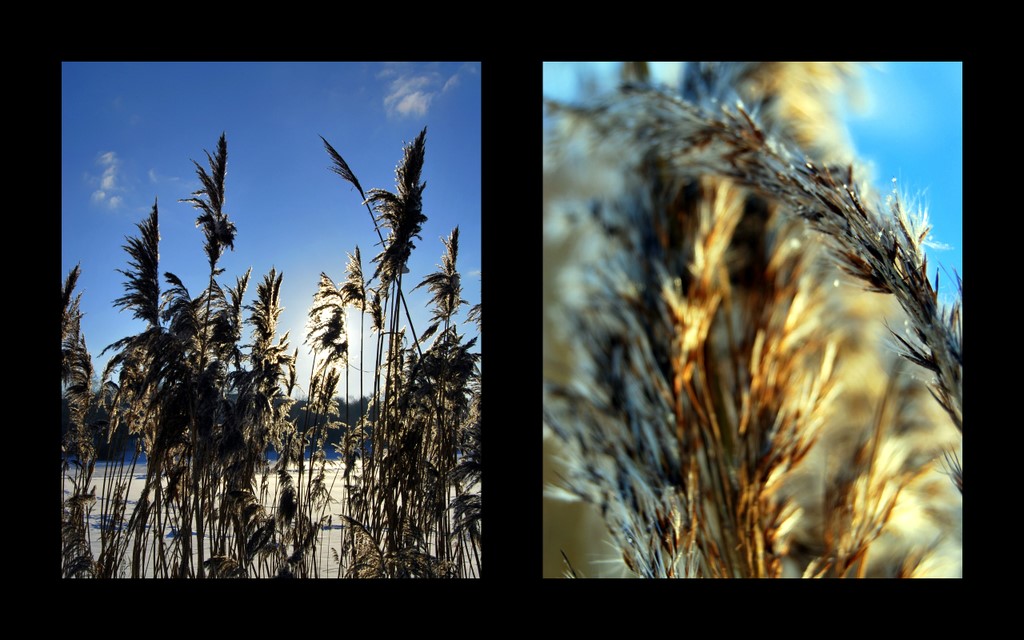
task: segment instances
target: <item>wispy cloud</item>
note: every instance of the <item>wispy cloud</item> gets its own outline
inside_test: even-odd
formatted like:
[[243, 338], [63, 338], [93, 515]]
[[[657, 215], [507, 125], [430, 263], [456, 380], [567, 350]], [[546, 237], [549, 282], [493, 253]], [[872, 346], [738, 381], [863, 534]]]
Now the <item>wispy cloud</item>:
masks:
[[98, 155], [97, 164], [104, 168], [100, 177], [93, 177], [93, 181], [98, 184], [98, 188], [91, 195], [92, 203], [99, 205], [104, 205], [113, 210], [123, 205], [123, 197], [110, 193], [124, 190], [119, 183], [119, 175], [120, 161], [115, 152], [110, 151]]
[[461, 70], [446, 78], [436, 71], [429, 71], [413, 73], [400, 73], [393, 68], [388, 68], [378, 73], [377, 77], [383, 79], [391, 78], [387, 92], [384, 98], [384, 107], [389, 117], [421, 117], [426, 115], [432, 104], [438, 96], [456, 88], [460, 82], [459, 76]]
[[163, 182], [176, 182], [180, 180], [179, 177], [159, 175], [155, 169], [151, 168], [148, 172], [148, 176], [151, 183], [156, 184]]
[[459, 82], [459, 77], [458, 72], [449, 78], [445, 83], [441, 91], [443, 93], [458, 86]]

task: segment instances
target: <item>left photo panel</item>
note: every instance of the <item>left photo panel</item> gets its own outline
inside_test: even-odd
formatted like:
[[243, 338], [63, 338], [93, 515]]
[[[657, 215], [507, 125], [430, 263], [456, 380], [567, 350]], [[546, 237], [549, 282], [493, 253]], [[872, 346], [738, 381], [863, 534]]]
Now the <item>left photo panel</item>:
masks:
[[478, 578], [482, 569], [481, 358], [481, 66], [480, 62], [413, 63], [196, 63], [64, 62], [61, 67], [61, 215], [62, 347], [60, 576], [64, 578]]

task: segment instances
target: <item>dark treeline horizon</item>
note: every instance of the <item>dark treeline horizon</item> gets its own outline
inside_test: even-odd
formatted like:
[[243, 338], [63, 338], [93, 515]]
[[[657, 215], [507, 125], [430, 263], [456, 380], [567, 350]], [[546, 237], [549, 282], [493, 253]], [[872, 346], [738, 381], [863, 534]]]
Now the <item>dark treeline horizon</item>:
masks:
[[[129, 434], [126, 426], [122, 425], [108, 443], [106, 438], [107, 412], [102, 406], [96, 406], [88, 416], [88, 420], [99, 427], [94, 435], [94, 443], [97, 453], [97, 460], [108, 461], [116, 458], [116, 452], [120, 451], [122, 440], [127, 437], [131, 443], [138, 436]], [[343, 424], [339, 429], [328, 429], [326, 443], [329, 453], [333, 453], [333, 444], [340, 444], [347, 423], [355, 424], [362, 415], [362, 410], [369, 408], [370, 420], [376, 420], [376, 411], [370, 404], [371, 396], [367, 395], [361, 399], [355, 399], [346, 403], [340, 396], [334, 399], [339, 412], [335, 419]], [[296, 399], [289, 412], [288, 419], [293, 420], [301, 420], [309, 399]], [[67, 399], [62, 397], [61, 402], [61, 434], [63, 439], [69, 427], [70, 416]], [[278, 454], [272, 445], [267, 450]]]

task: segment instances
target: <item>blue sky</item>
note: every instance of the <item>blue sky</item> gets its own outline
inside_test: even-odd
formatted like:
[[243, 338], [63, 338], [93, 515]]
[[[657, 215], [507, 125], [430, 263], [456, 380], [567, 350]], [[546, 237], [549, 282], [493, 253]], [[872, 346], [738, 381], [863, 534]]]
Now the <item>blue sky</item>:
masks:
[[916, 194], [927, 208], [935, 246], [926, 247], [932, 276], [937, 265], [941, 265], [940, 292], [944, 297], [954, 295], [952, 272], [963, 274], [962, 155], [962, 63], [890, 63], [868, 66], [864, 69], [865, 103], [861, 112], [850, 112], [848, 123], [855, 148], [862, 159], [869, 162], [873, 170], [876, 186], [884, 193], [893, 177], [897, 178], [901, 192]]
[[[937, 264], [943, 268], [940, 278], [940, 300], [950, 301], [955, 291], [951, 286], [953, 269], [962, 275], [962, 63], [876, 63], [862, 67], [863, 95], [860, 104], [846, 114], [849, 134], [858, 157], [870, 167], [873, 185], [884, 195], [892, 189], [891, 178], [897, 177], [901, 192], [916, 195], [927, 208], [932, 227], [933, 246], [926, 248], [933, 279]], [[546, 96], [570, 100], [580, 89], [580, 71], [602, 85], [618, 73], [616, 64], [581, 65], [574, 63], [545, 64], [544, 91]], [[655, 67], [656, 73], [676, 75], [679, 67]]]
[[[251, 266], [253, 270], [245, 302], [253, 300], [257, 285], [272, 266], [283, 272], [281, 333], [289, 329], [292, 348], [299, 346], [299, 385], [306, 387], [312, 358], [305, 344], [305, 323], [321, 270], [338, 282], [345, 280], [346, 253], [360, 246], [365, 277], [372, 275], [379, 242], [356, 189], [329, 170], [330, 160], [318, 136], [323, 135], [349, 164], [365, 191], [375, 187], [395, 191], [394, 172], [405, 146], [427, 125], [423, 212], [428, 217], [410, 261], [405, 290], [417, 333], [429, 324], [428, 291], [410, 289], [438, 266], [444, 248], [440, 239], [459, 225], [463, 297], [473, 305], [481, 301], [481, 66], [477, 63], [64, 63], [62, 67], [62, 278], [79, 262], [82, 272], [76, 291], [82, 293], [83, 329], [98, 373], [111, 355], [98, 356], [106, 345], [145, 329], [141, 322], [113, 308], [112, 301], [122, 295], [124, 278], [115, 269], [127, 269], [127, 256], [122, 247], [158, 199], [160, 215], [160, 271], [178, 274], [194, 297], [205, 288], [209, 274], [201, 230], [195, 227], [197, 210], [180, 201], [199, 187], [192, 159], [207, 167], [205, 150], [213, 151], [222, 132], [227, 134], [228, 156], [225, 211], [237, 227], [235, 249], [220, 260], [222, 285], [230, 285]], [[359, 314], [352, 311], [349, 326], [352, 345], [358, 340]], [[352, 363], [358, 365], [359, 355], [353, 346]], [[456, 321], [462, 323], [468, 310], [465, 306]], [[463, 332], [476, 334], [471, 324]]]

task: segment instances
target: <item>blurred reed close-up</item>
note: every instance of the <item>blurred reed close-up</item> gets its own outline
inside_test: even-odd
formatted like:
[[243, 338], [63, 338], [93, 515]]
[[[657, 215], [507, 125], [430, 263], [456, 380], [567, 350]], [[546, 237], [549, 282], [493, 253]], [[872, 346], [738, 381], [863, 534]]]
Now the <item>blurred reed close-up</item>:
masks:
[[[835, 63], [688, 63], [676, 66], [667, 81], [648, 63], [613, 65], [614, 80], [602, 83], [583, 73], [573, 96], [552, 96], [546, 80], [565, 69], [545, 64], [543, 179], [544, 577], [962, 577], [962, 340], [960, 268], [936, 265], [925, 250], [938, 245], [916, 192], [904, 193], [904, 181], [918, 186], [913, 166], [901, 166], [899, 179], [860, 159], [847, 131], [847, 108], [865, 93], [863, 65]], [[961, 204], [930, 201], [933, 211]], [[872, 95], [883, 109], [889, 95]]]

